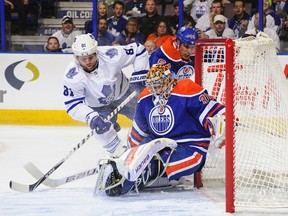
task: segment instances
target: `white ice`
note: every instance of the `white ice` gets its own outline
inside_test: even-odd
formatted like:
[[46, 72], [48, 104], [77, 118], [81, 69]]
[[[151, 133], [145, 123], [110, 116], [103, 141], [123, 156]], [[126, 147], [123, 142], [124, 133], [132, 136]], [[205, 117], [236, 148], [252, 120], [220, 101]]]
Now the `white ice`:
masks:
[[[148, 216], [159, 215], [201, 215], [199, 216], [210, 215], [216, 216], [229, 215], [225, 211], [225, 191], [224, 186], [205, 186], [201, 190], [196, 190], [190, 187], [186, 188], [170, 189], [143, 192], [138, 194], [132, 194], [114, 198], [108, 197], [94, 197], [92, 196], [96, 179], [96, 175], [63, 185], [55, 189], [51, 189], [45, 186], [40, 185], [34, 192], [28, 193], [23, 193], [12, 191], [9, 187], [9, 181], [13, 180], [20, 183], [31, 184], [37, 182], [34, 178], [24, 170], [23, 165], [29, 162], [33, 162], [37, 166], [44, 172], [46, 172], [67, 155], [90, 131], [88, 127], [82, 127], [12, 126], [2, 125], [0, 128], [0, 216], [71, 216], [126, 215], [150, 215]], [[54, 178], [59, 178], [80, 172], [87, 169], [96, 167], [98, 159], [106, 157], [105, 151], [99, 146], [93, 137], [78, 150], [60, 167], [49, 177]], [[288, 209], [254, 209], [236, 208], [236, 215], [257, 215], [261, 216], [272, 215], [287, 215]], [[127, 134], [127, 130], [123, 129], [120, 135], [124, 140]]]

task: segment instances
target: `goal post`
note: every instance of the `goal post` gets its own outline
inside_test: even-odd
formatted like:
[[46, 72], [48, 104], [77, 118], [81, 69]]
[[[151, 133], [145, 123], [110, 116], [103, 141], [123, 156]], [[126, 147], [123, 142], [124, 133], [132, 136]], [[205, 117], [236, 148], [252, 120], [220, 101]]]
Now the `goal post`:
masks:
[[[213, 86], [210, 90], [210, 94], [217, 98], [219, 93], [221, 84], [220, 83], [224, 82], [222, 72], [225, 71], [227, 75], [226, 78], [226, 91], [227, 96], [228, 100], [225, 101], [226, 111], [226, 135], [225, 140], [226, 144], [225, 149], [226, 165], [226, 173], [230, 173], [226, 178], [226, 212], [234, 212], [234, 195], [233, 166], [233, 131], [234, 125], [233, 100], [231, 100], [233, 97], [233, 81], [234, 55], [234, 51], [235, 43], [230, 39], [203, 39], [197, 41], [195, 52], [195, 82], [207, 88], [206, 83], [202, 80], [205, 73], [217, 73], [216, 78], [213, 84], [212, 80], [207, 82], [207, 85]], [[207, 68], [203, 65], [208, 62], [209, 66]], [[204, 55], [211, 51], [206, 58]]]
[[264, 35], [258, 35], [254, 37], [250, 37], [233, 41], [229, 39], [201, 39], [197, 41], [195, 52], [195, 82], [203, 86], [218, 101], [226, 105], [226, 146], [220, 150], [210, 146], [207, 156], [207, 161], [202, 171], [203, 181], [219, 181], [225, 183], [226, 191], [226, 212], [234, 212], [236, 207], [288, 207], [288, 95], [288, 87], [281, 67], [276, 54], [275, 46], [272, 40]]

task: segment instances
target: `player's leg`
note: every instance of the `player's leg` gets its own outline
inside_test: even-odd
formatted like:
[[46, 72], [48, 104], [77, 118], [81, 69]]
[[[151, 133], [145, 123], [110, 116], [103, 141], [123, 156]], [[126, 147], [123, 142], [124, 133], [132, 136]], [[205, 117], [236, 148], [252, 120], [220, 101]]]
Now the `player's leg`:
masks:
[[[204, 148], [202, 152], [200, 149], [199, 149], [186, 144], [179, 144], [169, 160], [169, 162], [166, 169], [166, 174], [170, 182], [173, 181], [178, 181], [181, 177], [188, 176], [192, 174], [194, 174], [194, 183], [195, 187], [199, 188], [203, 186], [202, 184], [201, 175], [201, 170], [205, 162], [206, 158], [206, 153]], [[160, 154], [163, 161], [167, 161], [167, 154], [161, 152]]]

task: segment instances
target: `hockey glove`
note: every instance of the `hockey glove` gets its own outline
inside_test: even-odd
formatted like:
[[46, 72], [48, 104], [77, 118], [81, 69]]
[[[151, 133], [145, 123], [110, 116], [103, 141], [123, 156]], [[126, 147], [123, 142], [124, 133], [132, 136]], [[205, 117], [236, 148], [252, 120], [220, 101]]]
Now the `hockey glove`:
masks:
[[88, 115], [86, 120], [91, 129], [96, 131], [97, 134], [102, 134], [108, 131], [112, 123], [108, 121], [104, 121], [102, 117], [97, 114], [99, 113], [94, 112]]
[[225, 116], [218, 114], [212, 117], [208, 117], [209, 125], [209, 127], [208, 125], [211, 134], [211, 138], [210, 143], [214, 145], [217, 148], [221, 149], [225, 144]]

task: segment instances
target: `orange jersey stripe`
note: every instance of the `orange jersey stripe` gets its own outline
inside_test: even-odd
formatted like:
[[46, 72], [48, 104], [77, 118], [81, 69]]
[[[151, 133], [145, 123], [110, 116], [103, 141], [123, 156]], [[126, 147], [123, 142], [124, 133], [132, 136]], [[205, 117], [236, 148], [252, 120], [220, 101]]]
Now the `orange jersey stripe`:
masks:
[[131, 132], [132, 136], [133, 136], [140, 141], [142, 141], [143, 138], [136, 133], [135, 132], [133, 129]]
[[203, 147], [209, 147], [209, 143], [205, 143], [195, 142], [196, 145]]
[[191, 80], [192, 79], [187, 78], [189, 79], [185, 79], [177, 81], [177, 85], [174, 88], [172, 92], [172, 93], [184, 95], [192, 95], [197, 94], [204, 90], [203, 87], [202, 87]]
[[189, 157], [187, 161], [187, 158], [185, 161], [177, 163], [174, 163], [171, 165], [168, 164], [166, 171], [167, 176], [169, 177], [169, 175], [176, 171], [191, 167], [197, 165], [201, 160], [203, 156], [200, 153], [196, 152], [195, 152], [192, 157]]
[[[207, 116], [208, 117], [212, 117], [217, 110], [223, 105], [219, 104], [218, 104], [215, 109], [210, 112]], [[204, 128], [208, 129], [208, 120], [206, 120], [203, 126]]]
[[146, 96], [151, 94], [152, 93], [148, 90], [147, 86], [140, 94], [138, 100], [139, 102], [139, 98], [140, 99]]

